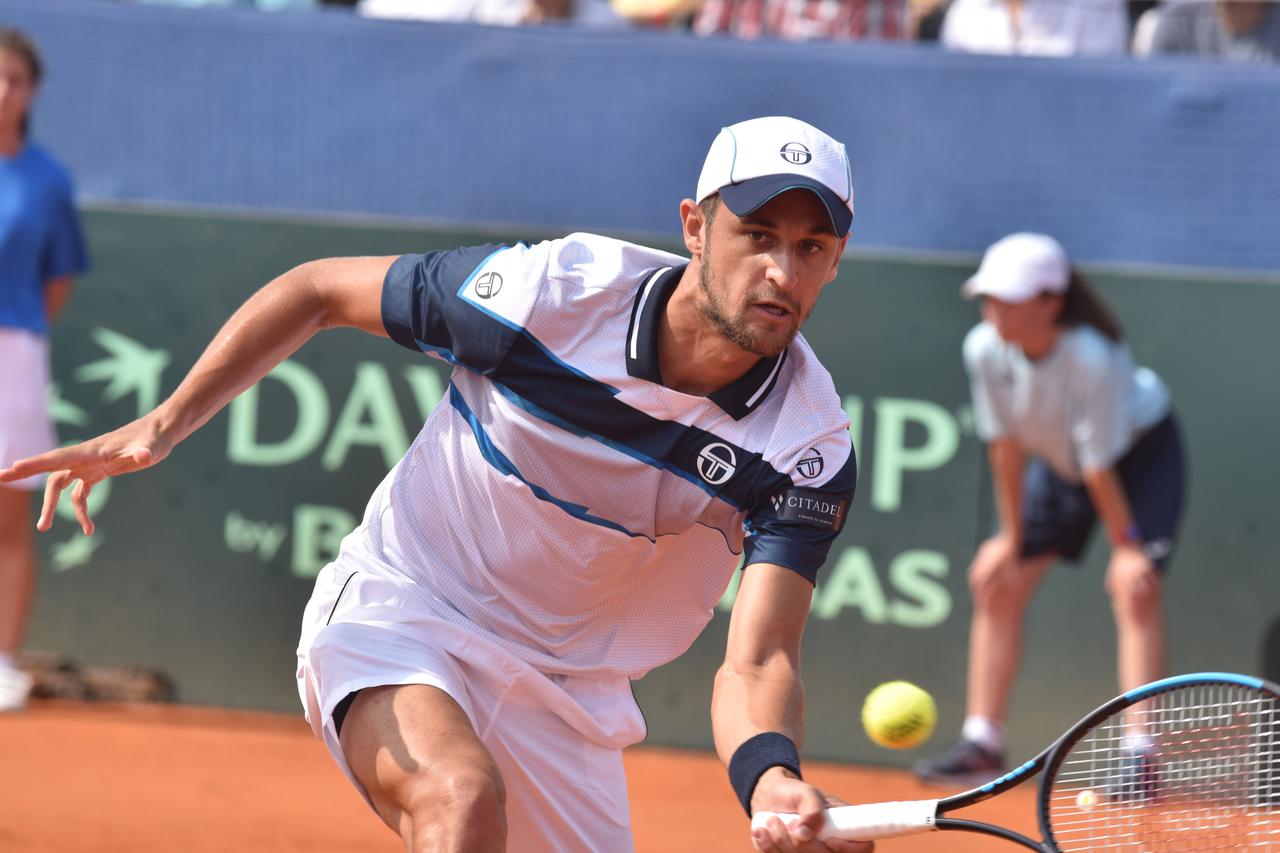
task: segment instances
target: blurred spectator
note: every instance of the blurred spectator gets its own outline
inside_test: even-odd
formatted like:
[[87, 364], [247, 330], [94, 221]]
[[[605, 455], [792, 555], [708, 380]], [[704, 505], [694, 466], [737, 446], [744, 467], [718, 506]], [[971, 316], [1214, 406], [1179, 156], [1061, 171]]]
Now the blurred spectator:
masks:
[[416, 20], [460, 22], [510, 26], [573, 18], [578, 6], [585, 8], [593, 4], [588, 0], [499, 0], [360, 0], [356, 8], [360, 14], [370, 17]]
[[308, 10], [316, 8], [320, 4], [320, 0], [131, 0], [136, 3], [155, 5], [168, 5], [188, 7], [234, 7], [255, 8], [265, 11]]
[[1197, 0], [1197, 2], [1183, 2], [1160, 7], [1151, 36], [1150, 52], [1154, 54], [1190, 54], [1220, 58], [1229, 61], [1263, 63], [1280, 61], [1280, 4], [1263, 0]]
[[590, 24], [615, 23], [619, 20], [609, 9], [609, 0], [128, 0], [133, 3], [190, 7], [255, 8], [265, 11], [308, 10], [326, 6], [356, 7], [361, 14], [371, 17], [417, 20], [469, 22], [500, 25], [515, 25], [557, 19], [571, 19]]
[[1161, 5], [1160, 0], [1127, 0], [1126, 4], [1131, 28], [1136, 25], [1137, 21], [1149, 11]]
[[726, 34], [743, 38], [775, 37], [793, 40], [827, 39], [850, 40], [868, 38], [898, 40], [910, 37], [910, 17], [907, 0], [704, 0], [693, 19], [693, 32], [702, 36]]
[[941, 40], [945, 47], [955, 50], [980, 53], [1055, 56], [1088, 55], [1118, 55], [1127, 53], [1129, 34], [1128, 8], [1125, 0], [953, 0], [943, 23]]
[[610, 6], [614, 14], [621, 19], [640, 26], [689, 29], [694, 14], [703, 0], [611, 0]]
[[910, 5], [912, 38], [921, 41], [936, 42], [940, 40], [942, 25], [948, 9], [949, 0], [911, 0]]
[[1130, 43], [1130, 53], [1138, 57], [1145, 57], [1150, 53], [1155, 29], [1161, 9], [1160, 4], [1156, 4], [1143, 10], [1133, 22]]
[[[43, 70], [35, 45], [18, 30], [0, 27], [0, 467], [56, 447], [56, 436], [46, 408], [49, 380], [49, 326], [69, 296], [75, 276], [86, 269], [87, 258], [70, 179], [62, 165], [29, 138], [29, 113]], [[33, 540], [32, 491], [42, 488], [43, 478], [30, 478], [0, 487], [0, 712], [22, 708], [32, 681], [14, 665], [28, 621], [34, 588], [36, 558]]]

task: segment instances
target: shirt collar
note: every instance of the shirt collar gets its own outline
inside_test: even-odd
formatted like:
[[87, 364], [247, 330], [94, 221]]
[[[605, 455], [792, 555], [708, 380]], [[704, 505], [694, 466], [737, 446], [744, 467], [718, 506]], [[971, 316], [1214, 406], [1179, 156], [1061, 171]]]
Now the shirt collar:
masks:
[[[658, 357], [658, 340], [659, 320], [687, 265], [655, 270], [644, 277], [634, 300], [626, 343], [626, 360], [628, 375], [662, 385]], [[785, 349], [779, 356], [761, 359], [739, 379], [709, 395], [709, 399], [738, 421], [756, 409], [770, 395], [788, 355]]]

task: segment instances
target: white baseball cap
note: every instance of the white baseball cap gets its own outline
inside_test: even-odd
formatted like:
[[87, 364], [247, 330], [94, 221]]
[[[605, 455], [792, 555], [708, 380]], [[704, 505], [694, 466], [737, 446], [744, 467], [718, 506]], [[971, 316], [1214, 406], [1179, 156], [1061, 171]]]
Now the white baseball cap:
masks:
[[853, 216], [853, 197], [851, 169], [844, 145], [807, 123], [790, 117], [773, 116], [747, 120], [722, 129], [711, 145], [698, 181], [696, 201], [700, 202], [718, 191], [728, 209], [738, 216], [748, 215], [776, 196], [791, 189], [806, 188], [818, 195], [826, 207], [837, 235], [842, 237], [848, 232]]
[[981, 295], [991, 296], [1010, 303], [1023, 303], [1044, 292], [1059, 294], [1067, 290], [1071, 275], [1071, 264], [1063, 247], [1051, 237], [1042, 234], [1020, 232], [1002, 238], [987, 249], [976, 273], [963, 285], [962, 294], [971, 299]]

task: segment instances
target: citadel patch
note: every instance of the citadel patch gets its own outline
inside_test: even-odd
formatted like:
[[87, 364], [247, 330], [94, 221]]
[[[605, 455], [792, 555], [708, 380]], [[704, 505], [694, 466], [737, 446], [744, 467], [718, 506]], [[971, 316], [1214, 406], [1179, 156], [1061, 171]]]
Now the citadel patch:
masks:
[[841, 527], [848, 504], [848, 499], [837, 499], [817, 489], [793, 487], [774, 494], [769, 497], [769, 506], [775, 518], [785, 521], [799, 521], [813, 524], [829, 529], [838, 531]]

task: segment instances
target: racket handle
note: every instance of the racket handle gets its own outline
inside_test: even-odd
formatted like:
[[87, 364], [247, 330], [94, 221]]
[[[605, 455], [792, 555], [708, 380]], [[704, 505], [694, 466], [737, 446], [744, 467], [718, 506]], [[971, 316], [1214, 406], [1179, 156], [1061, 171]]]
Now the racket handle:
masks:
[[[902, 801], [835, 807], [826, 810], [826, 819], [818, 834], [819, 839], [834, 839], [869, 841], [926, 832], [935, 829], [938, 800]], [[786, 825], [798, 816], [794, 814], [767, 812], [755, 813], [752, 819], [753, 829], [761, 826], [776, 814]]]

